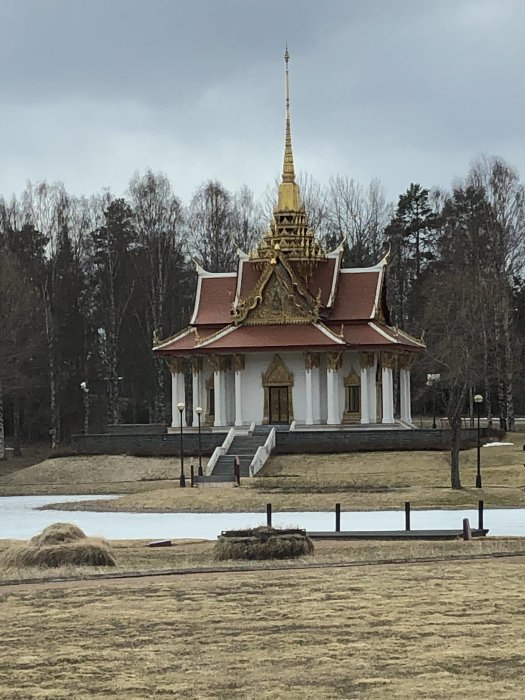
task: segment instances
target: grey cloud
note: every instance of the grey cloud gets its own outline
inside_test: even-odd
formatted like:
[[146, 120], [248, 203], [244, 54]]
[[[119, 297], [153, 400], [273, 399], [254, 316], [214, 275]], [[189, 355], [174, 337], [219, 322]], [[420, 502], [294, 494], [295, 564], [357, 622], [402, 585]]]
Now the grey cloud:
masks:
[[283, 131], [283, 47], [287, 39], [291, 52], [293, 134], [297, 165], [322, 181], [338, 171], [363, 180], [379, 176], [393, 199], [413, 181], [444, 186], [466, 171], [470, 159], [483, 152], [500, 154], [521, 169], [525, 168], [525, 148], [522, 144], [525, 100], [521, 87], [525, 58], [523, 35], [525, 5], [517, 0], [443, 0], [434, 3], [417, 0], [332, 0], [323, 4], [313, 0], [45, 0], [5, 0], [0, 6], [0, 108], [2, 112], [0, 190], [4, 195], [21, 188], [27, 178], [62, 179], [72, 191], [88, 193], [106, 185], [121, 193], [134, 170], [149, 167], [166, 171], [185, 200], [206, 177], [218, 177], [233, 189], [245, 183], [260, 192], [280, 167]]

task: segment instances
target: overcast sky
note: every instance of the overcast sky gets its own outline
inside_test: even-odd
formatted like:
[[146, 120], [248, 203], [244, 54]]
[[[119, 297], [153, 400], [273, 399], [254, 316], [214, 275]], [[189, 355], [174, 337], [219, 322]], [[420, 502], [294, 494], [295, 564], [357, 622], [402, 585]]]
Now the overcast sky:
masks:
[[481, 153], [502, 155], [525, 176], [525, 2], [519, 0], [217, 0], [0, 0], [0, 194], [19, 192], [27, 180], [61, 181], [75, 194], [91, 194], [106, 186], [117, 194], [123, 193], [133, 172], [147, 168], [167, 173], [177, 194], [187, 202], [198, 185], [208, 178], [219, 179], [233, 191], [245, 183], [259, 194], [280, 171], [283, 146], [283, 49], [287, 40], [291, 56], [292, 130], [296, 167], [323, 182], [336, 173], [345, 174], [365, 183], [377, 176], [393, 200], [412, 182], [448, 187], [454, 178], [465, 174], [472, 159]]

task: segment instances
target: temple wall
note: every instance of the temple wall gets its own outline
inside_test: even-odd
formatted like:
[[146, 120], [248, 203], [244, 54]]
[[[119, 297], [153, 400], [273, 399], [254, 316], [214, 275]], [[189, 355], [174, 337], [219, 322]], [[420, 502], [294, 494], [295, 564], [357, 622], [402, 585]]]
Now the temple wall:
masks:
[[306, 419], [306, 389], [305, 366], [304, 355], [301, 351], [296, 353], [282, 353], [281, 356], [289, 370], [293, 373], [294, 383], [292, 391], [292, 395], [294, 416], [294, 420], [300, 423], [304, 423]]
[[[262, 383], [262, 376], [269, 368], [276, 353], [272, 352], [269, 353], [245, 353], [245, 367], [242, 379], [242, 388], [243, 404], [242, 408], [243, 418], [243, 423], [248, 424], [252, 422], [261, 423], [263, 419], [264, 407], [264, 391]], [[292, 372], [294, 380], [292, 391], [292, 397], [295, 421], [305, 422], [305, 375], [304, 356], [302, 352], [294, 352], [290, 353], [280, 352], [280, 356], [288, 369]]]
[[[264, 413], [264, 390], [262, 382], [262, 376], [271, 365], [276, 353], [272, 352], [261, 353], [245, 353], [245, 368], [242, 373], [242, 418], [244, 426], [254, 422], [258, 424], [262, 422]], [[279, 354], [288, 369], [293, 375], [292, 395], [294, 418], [298, 423], [304, 423], [306, 419], [306, 384], [304, 352], [280, 352]], [[358, 352], [344, 352], [339, 375], [338, 393], [341, 418], [345, 405], [345, 392], [344, 379], [352, 369], [360, 376], [360, 366]], [[319, 370], [319, 382], [314, 387], [314, 401], [320, 405], [320, 422], [326, 422], [327, 416], [327, 390], [326, 361], [323, 353], [320, 353], [321, 359]], [[226, 377], [227, 397], [227, 418], [228, 424], [233, 424], [235, 417], [235, 407], [233, 398], [235, 394], [234, 372], [228, 372]]]
[[273, 353], [246, 353], [245, 358], [245, 367], [242, 378], [243, 418], [243, 423], [248, 424], [252, 422], [261, 423], [263, 418], [264, 404], [264, 393], [262, 385], [262, 375], [267, 369], [273, 358]]

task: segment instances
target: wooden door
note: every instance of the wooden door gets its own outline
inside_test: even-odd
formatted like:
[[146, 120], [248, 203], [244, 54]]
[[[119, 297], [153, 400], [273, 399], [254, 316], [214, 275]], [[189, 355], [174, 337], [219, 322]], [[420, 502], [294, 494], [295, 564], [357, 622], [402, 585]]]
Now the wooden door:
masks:
[[269, 386], [269, 424], [289, 424], [289, 419], [288, 390], [288, 386]]

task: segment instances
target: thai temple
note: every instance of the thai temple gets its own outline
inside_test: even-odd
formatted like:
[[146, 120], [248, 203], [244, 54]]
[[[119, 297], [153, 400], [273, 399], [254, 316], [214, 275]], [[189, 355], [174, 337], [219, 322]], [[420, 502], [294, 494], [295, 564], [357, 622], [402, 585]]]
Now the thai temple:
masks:
[[[197, 425], [197, 408], [201, 408], [203, 423], [224, 430], [225, 426], [283, 425], [333, 428], [363, 426], [412, 427], [410, 370], [415, 355], [424, 349], [424, 343], [391, 325], [386, 297], [385, 276], [388, 256], [370, 268], [342, 268], [344, 241], [332, 252], [327, 252], [311, 230], [296, 179], [291, 135], [288, 64], [290, 55], [285, 51], [285, 146], [281, 181], [271, 224], [254, 251], [247, 254], [239, 252], [236, 272], [211, 273], [199, 267], [193, 315], [187, 328], [156, 344], [153, 351], [167, 360], [172, 375], [172, 428], [180, 427], [193, 410], [192, 425]], [[395, 419], [393, 381], [395, 369], [399, 371], [399, 418]], [[191, 366], [192, 382], [185, 380]], [[176, 408], [182, 402], [187, 411]]]

